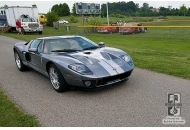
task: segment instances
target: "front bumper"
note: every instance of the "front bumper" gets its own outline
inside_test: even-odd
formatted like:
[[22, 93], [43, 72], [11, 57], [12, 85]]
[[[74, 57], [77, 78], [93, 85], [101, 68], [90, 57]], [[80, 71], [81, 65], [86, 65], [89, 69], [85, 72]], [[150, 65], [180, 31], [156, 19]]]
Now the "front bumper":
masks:
[[[93, 79], [91, 78], [82, 78], [82, 80], [75, 80], [67, 78], [66, 77], [66, 82], [70, 85], [78, 87], [87, 88], [98, 88], [102, 87], [107, 86], [121, 82], [128, 79], [128, 78], [131, 74], [133, 70], [133, 69], [124, 73], [113, 76], [111, 76], [100, 78]], [[90, 86], [86, 86], [85, 84], [85, 81], [90, 81], [91, 83], [91, 85]]]
[[25, 32], [40, 32], [44, 29], [41, 28], [23, 28]]

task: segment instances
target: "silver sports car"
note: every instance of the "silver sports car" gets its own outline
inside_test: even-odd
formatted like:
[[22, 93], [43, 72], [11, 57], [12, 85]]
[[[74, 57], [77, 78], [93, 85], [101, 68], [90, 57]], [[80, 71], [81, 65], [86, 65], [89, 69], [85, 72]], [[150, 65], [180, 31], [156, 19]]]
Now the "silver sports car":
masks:
[[23, 71], [30, 67], [35, 70], [48, 77], [50, 80], [53, 87], [56, 91], [61, 92], [68, 90], [70, 86], [74, 86], [86, 88], [94, 88], [101, 87], [124, 81], [130, 76], [134, 68], [133, 62], [130, 56], [125, 52], [121, 50], [114, 48], [109, 47], [105, 47], [103, 42], [100, 42], [99, 45], [84, 37], [80, 36], [56, 36], [52, 37], [47, 37], [39, 38], [32, 40], [28, 42], [22, 42], [16, 43], [13, 50], [15, 58], [16, 65], [20, 71]]

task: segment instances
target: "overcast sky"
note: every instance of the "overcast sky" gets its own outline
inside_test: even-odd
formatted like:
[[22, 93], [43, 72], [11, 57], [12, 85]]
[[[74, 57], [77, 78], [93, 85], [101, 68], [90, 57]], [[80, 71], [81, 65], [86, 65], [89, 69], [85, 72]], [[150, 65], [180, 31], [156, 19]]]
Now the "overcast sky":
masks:
[[[3, 0], [5, 1], [0, 0], [0, 7], [5, 5], [6, 3], [9, 6], [31, 6], [32, 4], [36, 4], [40, 13], [47, 13], [51, 8], [54, 4], [65, 3], [67, 3], [69, 6], [71, 10], [73, 5], [76, 1], [77, 1], [80, 2], [92, 3], [95, 1], [91, 0], [76, 0], [75, 1], [71, 0], [54, 1], [45, 0], [47, 1], [42, 0], [36, 1], [37, 0], [29, 1], [31, 0], [19, 1], [15, 1]], [[169, 1], [163, 0], [159, 1], [153, 0], [134, 0], [135, 3], [139, 3], [140, 6], [142, 6], [142, 4], [146, 2], [147, 3], [151, 6], [155, 7], [157, 8], [161, 6], [166, 7], [168, 7], [168, 5], [171, 5], [173, 9], [174, 8], [178, 8], [183, 4], [184, 4], [188, 7], [190, 7], [190, 1], [175, 1], [167, 0]], [[105, 0], [101, 1], [96, 0], [95, 4], [96, 3], [101, 3], [99, 4], [106, 3], [108, 0], [106, 2]], [[108, 1], [111, 2], [115, 2], [122, 1], [129, 2], [126, 0], [110, 0]], [[133, 0], [128, 0], [131, 1]]]

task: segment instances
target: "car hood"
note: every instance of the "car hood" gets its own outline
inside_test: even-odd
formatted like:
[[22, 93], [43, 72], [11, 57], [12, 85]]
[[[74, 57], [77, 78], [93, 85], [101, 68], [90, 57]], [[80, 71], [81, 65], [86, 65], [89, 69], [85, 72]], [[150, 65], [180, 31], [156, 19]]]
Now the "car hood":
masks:
[[123, 73], [132, 69], [133, 69], [133, 65], [130, 64], [123, 60], [120, 56], [126, 55], [126, 53], [117, 49], [104, 47], [105, 48], [102, 48], [94, 50], [82, 51], [84, 52], [71, 53], [68, 55], [78, 60], [84, 64], [98, 77], [111, 76]]

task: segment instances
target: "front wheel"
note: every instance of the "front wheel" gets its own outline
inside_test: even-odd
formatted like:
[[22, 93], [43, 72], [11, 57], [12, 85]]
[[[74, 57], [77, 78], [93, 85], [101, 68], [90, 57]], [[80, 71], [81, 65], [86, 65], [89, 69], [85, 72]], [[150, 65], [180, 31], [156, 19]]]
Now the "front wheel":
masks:
[[21, 29], [21, 33], [24, 35], [26, 35], [26, 33], [24, 29], [22, 27]]
[[14, 52], [15, 61], [17, 68], [21, 71], [22, 71], [26, 70], [27, 66], [24, 65], [17, 51]]
[[50, 64], [49, 71], [49, 77], [52, 85], [54, 89], [58, 92], [63, 92], [68, 90], [69, 88], [61, 73], [57, 67], [53, 64], [51, 66]]

